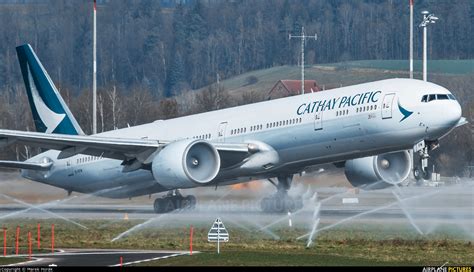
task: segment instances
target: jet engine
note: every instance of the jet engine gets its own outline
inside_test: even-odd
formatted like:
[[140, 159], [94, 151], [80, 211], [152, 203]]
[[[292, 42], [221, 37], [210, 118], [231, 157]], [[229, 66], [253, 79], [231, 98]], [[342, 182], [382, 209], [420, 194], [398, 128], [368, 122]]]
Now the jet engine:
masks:
[[202, 186], [212, 181], [217, 175], [220, 169], [220, 157], [218, 151], [208, 142], [201, 140], [180, 140], [166, 145], [153, 159], [151, 168], [154, 179], [161, 185], [169, 189], [189, 188]]
[[395, 152], [351, 160], [346, 161], [345, 166], [345, 174], [350, 183], [354, 186], [369, 190], [378, 189], [382, 189], [390, 186], [399, 184], [408, 178], [411, 170], [412, 159], [408, 151], [398, 151], [400, 152]]

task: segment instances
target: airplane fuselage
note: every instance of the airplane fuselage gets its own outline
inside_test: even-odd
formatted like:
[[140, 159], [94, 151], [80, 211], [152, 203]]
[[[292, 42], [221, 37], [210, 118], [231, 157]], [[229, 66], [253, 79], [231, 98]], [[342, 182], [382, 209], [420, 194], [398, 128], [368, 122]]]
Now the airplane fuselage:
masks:
[[[338, 162], [395, 151], [410, 149], [417, 143], [423, 140], [435, 140], [441, 138], [453, 129], [461, 117], [461, 108], [450, 92], [441, 86], [417, 80], [403, 79], [390, 79], [308, 94], [295, 96], [198, 114], [100, 133], [98, 136], [173, 141], [184, 139], [200, 139], [212, 142], [239, 143], [263, 143], [275, 152], [275, 157], [270, 159], [271, 163], [257, 170], [239, 166], [223, 165], [213, 185], [217, 184], [222, 185], [248, 181], [254, 179], [296, 173], [308, 166], [319, 164]], [[126, 173], [123, 172], [122, 161], [92, 156], [78, 155], [65, 159], [57, 159], [59, 151], [50, 150], [32, 158], [32, 161], [47, 157], [54, 162], [53, 167], [47, 172], [23, 170], [22, 174], [27, 178], [69, 190], [87, 193], [101, 191], [101, 195], [112, 197], [127, 197], [150, 194], [168, 190], [158, 184], [151, 171], [143, 169]], [[423, 95], [438, 94], [444, 99], [422, 102]]]

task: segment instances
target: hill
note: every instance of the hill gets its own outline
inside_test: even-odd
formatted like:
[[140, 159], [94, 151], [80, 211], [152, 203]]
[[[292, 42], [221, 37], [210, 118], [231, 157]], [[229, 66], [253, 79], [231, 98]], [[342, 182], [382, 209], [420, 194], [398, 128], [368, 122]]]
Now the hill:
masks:
[[[312, 79], [316, 80], [322, 89], [329, 89], [372, 81], [398, 77], [408, 77], [408, 61], [402, 60], [363, 60], [310, 66], [305, 68], [305, 79]], [[301, 78], [301, 69], [297, 66], [279, 66], [248, 72], [222, 81], [223, 86], [232, 95], [241, 95], [242, 93], [255, 92], [261, 95], [266, 95], [278, 80], [283, 79], [292, 79], [297, 80]], [[433, 60], [429, 62], [428, 73], [429, 79], [433, 78], [450, 81], [457, 77], [462, 78], [474, 75], [474, 60]], [[414, 77], [418, 79], [422, 79], [421, 66], [421, 61], [415, 61], [414, 69], [415, 69]]]

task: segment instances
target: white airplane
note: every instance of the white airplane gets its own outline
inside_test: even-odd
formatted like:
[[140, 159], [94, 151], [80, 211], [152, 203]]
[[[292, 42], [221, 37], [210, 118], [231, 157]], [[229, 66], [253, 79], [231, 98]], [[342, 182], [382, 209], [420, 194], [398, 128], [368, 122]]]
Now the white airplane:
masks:
[[[302, 208], [301, 197], [290, 197], [287, 193], [291, 185], [293, 175], [312, 165], [332, 163], [345, 169], [347, 179], [355, 186], [381, 188], [402, 183], [409, 175], [412, 168], [412, 159], [409, 150], [419, 146], [424, 157], [438, 144], [438, 140], [457, 127], [467, 122], [461, 116], [461, 106], [448, 90], [436, 84], [410, 79], [390, 79], [257, 103], [151, 123], [87, 136], [83, 132], [29, 44], [16, 48], [37, 132], [0, 130], [0, 145], [21, 144], [50, 149], [23, 162], [0, 161], [0, 166], [20, 168], [22, 177], [68, 190], [114, 198], [126, 198], [169, 191], [168, 196], [154, 200], [154, 210], [159, 213], [196, 205], [195, 196], [182, 196], [177, 190], [203, 186], [220, 186], [245, 182], [257, 179], [277, 178], [277, 193], [262, 199], [262, 210], [280, 212]], [[421, 169], [426, 175], [427, 169]]]

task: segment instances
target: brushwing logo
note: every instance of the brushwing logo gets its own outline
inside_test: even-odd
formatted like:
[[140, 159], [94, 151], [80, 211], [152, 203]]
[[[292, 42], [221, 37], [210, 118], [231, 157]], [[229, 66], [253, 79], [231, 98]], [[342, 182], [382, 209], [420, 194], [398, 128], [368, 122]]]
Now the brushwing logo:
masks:
[[49, 109], [39, 94], [37, 89], [29, 66], [27, 65], [29, 83], [31, 91], [32, 99], [37, 112], [41, 120], [46, 127], [45, 133], [52, 133], [58, 126], [62, 122], [66, 115], [67, 114], [58, 114]]
[[398, 107], [403, 116], [403, 118], [399, 121], [401, 122], [403, 121], [413, 114], [413, 112], [411, 111], [406, 110], [406, 109], [401, 106], [399, 100], [398, 102]]

